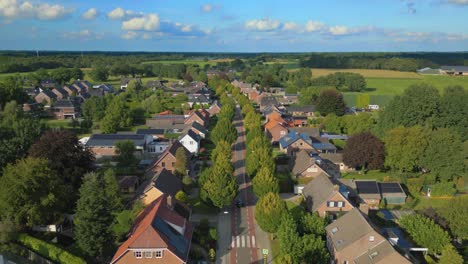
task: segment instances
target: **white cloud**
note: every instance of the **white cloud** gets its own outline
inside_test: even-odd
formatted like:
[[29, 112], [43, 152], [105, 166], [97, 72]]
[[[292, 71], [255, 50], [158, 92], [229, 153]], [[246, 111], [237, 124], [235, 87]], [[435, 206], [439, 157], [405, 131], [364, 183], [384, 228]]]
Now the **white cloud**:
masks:
[[96, 33], [88, 29], [85, 29], [80, 31], [74, 32], [75, 31], [70, 32], [66, 32], [62, 34], [63, 37], [69, 39], [78, 39], [83, 40], [98, 39], [102, 39], [104, 34]]
[[212, 11], [213, 11], [214, 7], [212, 4], [204, 4], [201, 8], [202, 12], [208, 13]]
[[121, 35], [121, 38], [128, 40], [130, 40], [136, 38], [138, 35], [138, 33], [133, 31], [130, 31], [126, 32], [127, 33]]
[[296, 23], [292, 22], [287, 22], [283, 25], [282, 29], [286, 31], [293, 31], [298, 29], [298, 25]]
[[95, 8], [92, 8], [88, 9], [85, 13], [84, 12], [82, 16], [84, 19], [91, 20], [95, 19], [99, 14], [98, 10]]
[[132, 18], [126, 21], [123, 21], [122, 26], [122, 30], [131, 31], [138, 31], [142, 30], [147, 31], [155, 31], [159, 29], [160, 25], [160, 20], [158, 15], [156, 14], [148, 14], [141, 17], [138, 17]]
[[344, 26], [333, 26], [329, 28], [329, 33], [333, 35], [346, 35], [351, 33], [348, 27]]
[[305, 25], [305, 31], [308, 32], [313, 32], [321, 30], [325, 27], [325, 24], [319, 21], [307, 21]]
[[468, 0], [447, 0], [448, 3], [460, 5], [468, 5]]
[[144, 15], [142, 12], [137, 12], [130, 10], [125, 10], [122, 8], [118, 7], [108, 13], [107, 16], [109, 19], [116, 20], [127, 20], [136, 17], [140, 17]]
[[73, 11], [73, 9], [64, 7], [64, 6], [56, 4], [52, 4], [40, 2], [35, 2], [11, 0], [0, 0], [0, 16], [11, 20], [15, 19], [26, 18], [33, 18], [41, 20], [55, 20], [60, 19], [64, 17]]
[[265, 18], [263, 19], [246, 21], [245, 26], [248, 30], [265, 31], [271, 31], [279, 28], [281, 24], [280, 21], [276, 20], [273, 20]]

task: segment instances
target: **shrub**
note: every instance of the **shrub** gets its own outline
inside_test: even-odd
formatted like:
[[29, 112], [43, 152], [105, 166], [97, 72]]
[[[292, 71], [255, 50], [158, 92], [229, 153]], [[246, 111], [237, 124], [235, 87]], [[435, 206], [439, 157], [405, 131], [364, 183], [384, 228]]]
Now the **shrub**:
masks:
[[25, 234], [20, 234], [17, 239], [19, 243], [45, 257], [53, 261], [58, 263], [69, 264], [86, 264], [85, 260], [70, 253], [54, 245]]
[[432, 185], [431, 190], [431, 196], [452, 196], [456, 193], [456, 189], [454, 187], [454, 183], [452, 182], [442, 182]]

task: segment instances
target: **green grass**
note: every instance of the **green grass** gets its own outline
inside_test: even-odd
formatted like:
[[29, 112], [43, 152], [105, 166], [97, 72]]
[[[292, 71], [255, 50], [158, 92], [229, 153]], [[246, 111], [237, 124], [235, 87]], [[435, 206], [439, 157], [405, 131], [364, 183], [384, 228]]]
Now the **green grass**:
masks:
[[382, 172], [378, 170], [371, 170], [364, 174], [360, 174], [357, 172], [353, 172], [343, 173], [342, 176], [345, 179], [353, 179], [353, 178], [357, 180], [366, 179], [374, 179], [380, 181], [384, 181], [384, 178], [387, 176], [391, 178], [395, 178], [393, 175], [387, 172]]
[[280, 244], [279, 239], [271, 239], [271, 235], [270, 238], [270, 244], [271, 252], [269, 252], [272, 257], [273, 263], [280, 264], [277, 260], [280, 254]]

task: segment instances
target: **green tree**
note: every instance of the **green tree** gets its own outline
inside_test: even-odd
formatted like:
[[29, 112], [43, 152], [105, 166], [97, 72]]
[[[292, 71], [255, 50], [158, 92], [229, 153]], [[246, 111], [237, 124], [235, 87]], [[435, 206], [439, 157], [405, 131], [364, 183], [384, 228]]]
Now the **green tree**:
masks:
[[180, 147], [176, 150], [176, 154], [175, 170], [177, 174], [182, 176], [187, 174], [187, 158], [186, 151], [184, 147]]
[[91, 78], [95, 81], [102, 82], [107, 81], [109, 74], [108, 70], [105, 67], [99, 66], [96, 67], [92, 69], [89, 74]]
[[119, 141], [115, 143], [116, 151], [116, 159], [118, 162], [119, 166], [123, 167], [135, 165], [136, 161], [136, 159], [134, 155], [135, 150], [135, 146], [133, 141], [127, 140], [122, 140], [124, 141]]
[[103, 133], [113, 133], [117, 132], [119, 128], [121, 128], [132, 125], [133, 122], [131, 112], [128, 106], [125, 101], [125, 98], [121, 96], [114, 96], [111, 100], [106, 109], [106, 114], [102, 120], [100, 126], [101, 124], [101, 129]]
[[450, 245], [450, 238], [447, 232], [443, 230], [440, 226], [436, 224], [430, 219], [423, 216], [419, 214], [413, 214], [402, 217], [399, 222], [400, 226], [405, 229], [415, 242], [420, 246], [427, 247], [431, 253], [441, 253], [445, 246]]
[[302, 237], [301, 244], [303, 252], [303, 261], [308, 264], [323, 263], [329, 263], [329, 253], [326, 246], [326, 242], [319, 236], [311, 234], [307, 234]]
[[219, 141], [223, 140], [231, 144], [234, 143], [237, 138], [237, 131], [233, 124], [232, 123], [231, 119], [223, 118], [219, 118], [217, 123], [212, 132], [211, 133], [211, 139], [216, 145]]
[[449, 245], [445, 246], [441, 253], [441, 255], [438, 263], [441, 264], [463, 264], [464, 262], [463, 258], [452, 245]]
[[15, 101], [20, 104], [27, 102], [29, 98], [27, 94], [24, 91], [22, 87], [22, 82], [20, 78], [12, 77], [13, 76], [9, 76], [1, 80], [0, 83], [0, 110], [4, 107], [6, 103], [11, 101]]
[[332, 114], [329, 114], [324, 118], [323, 123], [325, 126], [326, 131], [330, 133], [334, 133], [339, 134], [343, 133], [344, 123], [342, 118], [337, 116], [335, 113], [330, 113]]
[[468, 100], [468, 91], [460, 86], [454, 86], [452, 87], [448, 87], [444, 90], [444, 94], [441, 99], [439, 111], [438, 116], [436, 120], [436, 125], [439, 127], [452, 128], [457, 131], [464, 141], [468, 139], [468, 119], [465, 117], [468, 116], [468, 108], [466, 107], [466, 103]]
[[345, 146], [343, 156], [343, 160], [346, 165], [356, 168], [360, 168], [364, 170], [371, 169], [379, 169], [383, 167], [385, 158], [385, 150], [383, 142], [372, 134], [368, 132], [361, 133], [355, 134], [348, 139]]
[[213, 163], [217, 163], [216, 162], [218, 155], [225, 155], [228, 159], [229, 161], [231, 158], [231, 146], [228, 142], [224, 140], [220, 140], [216, 145], [211, 154], [211, 159]]
[[255, 219], [257, 223], [265, 232], [274, 233], [277, 231], [282, 219], [282, 215], [287, 211], [285, 202], [280, 198], [278, 194], [272, 193], [268, 193], [260, 198], [256, 205], [255, 212]]
[[175, 199], [183, 203], [187, 203], [189, 201], [189, 197], [188, 196], [184, 191], [181, 190], [177, 192], [175, 196]]
[[448, 222], [448, 225], [452, 234], [457, 238], [465, 240], [468, 239], [468, 221], [465, 220], [468, 219], [468, 208], [466, 205], [468, 201], [468, 198], [464, 196], [459, 196], [454, 199], [450, 202], [450, 206], [442, 208], [438, 211], [443, 218]]
[[63, 213], [64, 205], [65, 189], [54, 171], [49, 168], [47, 160], [43, 159], [29, 158], [18, 161], [14, 164], [7, 165], [3, 172], [3, 176], [0, 179], [2, 183], [0, 186], [0, 208], [2, 221], [9, 220], [18, 225], [26, 225], [30, 227], [39, 224], [48, 224], [52, 223], [58, 219], [61, 213]]
[[261, 197], [265, 195], [270, 192], [277, 193], [279, 193], [279, 184], [278, 179], [275, 178], [272, 171], [267, 167], [261, 167], [252, 181], [253, 186], [253, 190], [257, 197]]
[[464, 161], [463, 146], [458, 134], [454, 133], [449, 129], [445, 128], [441, 128], [430, 132], [428, 143], [427, 147], [425, 149], [421, 159], [421, 166], [429, 170], [441, 180], [452, 180], [463, 173], [465, 168]]
[[284, 213], [281, 220], [281, 224], [279, 225], [277, 235], [280, 242], [280, 251], [281, 255], [290, 255], [293, 259], [295, 263], [298, 263], [301, 258], [302, 258], [303, 252], [301, 241], [301, 238], [297, 230], [297, 225], [294, 219], [290, 213]]
[[321, 236], [325, 235], [325, 229], [326, 223], [323, 218], [322, 218], [316, 213], [307, 213], [302, 216], [300, 225], [301, 233], [306, 234], [312, 234], [317, 236]]
[[401, 127], [395, 128], [387, 132], [384, 139], [386, 151], [385, 165], [401, 171], [412, 171], [421, 164], [421, 159], [428, 143], [428, 131], [422, 127], [416, 126], [408, 128]]
[[76, 241], [79, 247], [88, 255], [94, 257], [99, 257], [103, 255], [105, 251], [113, 241], [112, 237], [111, 226], [114, 220], [112, 214], [112, 210], [108, 205], [109, 200], [105, 192], [101, 191], [106, 188], [105, 180], [99, 175], [95, 173], [89, 173], [84, 177], [83, 184], [80, 189], [80, 198], [77, 203], [77, 207], [74, 220]]
[[217, 162], [213, 166], [208, 177], [204, 183], [202, 188], [206, 193], [209, 198], [215, 206], [221, 208], [231, 203], [237, 194], [238, 190], [238, 185], [237, 185], [233, 176], [233, 169], [230, 160], [224, 155], [218, 155]]
[[111, 169], [107, 169], [104, 173], [103, 175], [105, 184], [105, 190], [104, 190], [108, 199], [108, 205], [111, 210], [115, 215], [123, 209], [123, 202], [121, 196], [119, 185], [115, 172]]
[[317, 100], [317, 109], [321, 114], [321, 115], [325, 116], [331, 113], [335, 113], [338, 117], [344, 115], [346, 106], [343, 99], [343, 95], [337, 91], [332, 89], [328, 89], [321, 92]]

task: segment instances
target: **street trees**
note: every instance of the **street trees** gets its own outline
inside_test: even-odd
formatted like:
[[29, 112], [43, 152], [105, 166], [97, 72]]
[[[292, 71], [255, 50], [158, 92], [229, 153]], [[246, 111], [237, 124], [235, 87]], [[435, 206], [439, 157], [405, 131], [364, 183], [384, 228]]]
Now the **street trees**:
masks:
[[255, 210], [255, 219], [259, 226], [265, 231], [269, 233], [275, 233], [281, 223], [282, 216], [286, 210], [286, 205], [284, 201], [280, 198], [278, 194], [270, 192], [260, 198], [256, 205]]
[[57, 220], [64, 207], [65, 190], [60, 179], [54, 170], [50, 169], [48, 161], [44, 159], [30, 158], [19, 160], [14, 164], [7, 165], [3, 172], [3, 176], [0, 178], [1, 182], [0, 187], [0, 208], [2, 220], [9, 220], [18, 225], [25, 225], [31, 227], [37, 224], [49, 224]]
[[279, 183], [277, 178], [275, 178], [273, 172], [267, 167], [261, 167], [255, 176], [252, 181], [253, 186], [253, 190], [257, 197], [261, 197], [270, 192], [277, 193], [279, 192]]
[[343, 160], [346, 165], [356, 168], [360, 168], [364, 170], [371, 169], [378, 169], [382, 168], [384, 164], [385, 154], [385, 150], [383, 142], [376, 137], [372, 134], [368, 132], [364, 132], [352, 136], [347, 140], [343, 155]]
[[297, 225], [292, 216], [288, 211], [282, 215], [281, 222], [278, 228], [277, 234], [280, 244], [280, 251], [281, 255], [289, 255], [293, 259], [295, 263], [298, 263], [301, 258], [303, 254], [303, 249], [300, 244], [301, 244], [301, 238], [297, 230]]
[[84, 176], [83, 184], [80, 189], [80, 198], [77, 203], [77, 208], [74, 220], [76, 241], [79, 247], [88, 255], [94, 257], [100, 257], [113, 241], [112, 237], [111, 226], [114, 220], [112, 208], [108, 206], [109, 198], [108, 194], [104, 191], [106, 188], [106, 183], [101, 175], [94, 173], [89, 173]]
[[325, 116], [331, 113], [335, 113], [338, 117], [344, 115], [346, 106], [343, 99], [343, 95], [339, 92], [333, 89], [329, 89], [321, 92], [317, 100], [317, 111], [319, 111], [322, 116]]
[[237, 137], [237, 131], [233, 124], [232, 125], [232, 120], [227, 118], [219, 118], [217, 123], [212, 132], [211, 133], [211, 139], [216, 145], [219, 141], [223, 140], [231, 144], [234, 143]]

